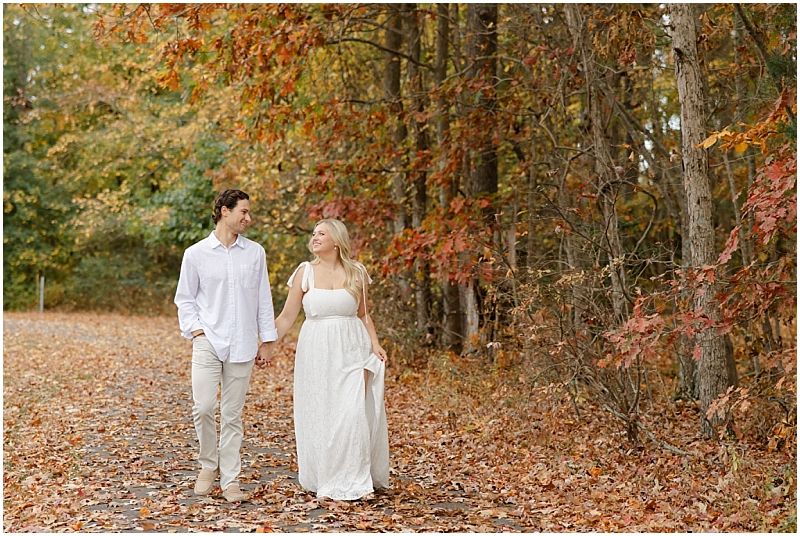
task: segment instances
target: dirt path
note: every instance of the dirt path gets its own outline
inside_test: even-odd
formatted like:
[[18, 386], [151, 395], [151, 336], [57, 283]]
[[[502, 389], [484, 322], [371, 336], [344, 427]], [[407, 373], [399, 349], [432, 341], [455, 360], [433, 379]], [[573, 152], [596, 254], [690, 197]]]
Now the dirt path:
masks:
[[292, 409], [293, 343], [283, 344], [271, 371], [255, 371], [245, 408], [242, 483], [253, 499], [238, 506], [225, 503], [218, 488], [210, 497], [196, 498], [192, 490], [198, 448], [191, 420], [190, 364], [191, 344], [179, 336], [176, 319], [69, 314], [5, 313], [3, 330], [4, 530], [8, 532], [306, 532], [310, 531], [407, 532], [592, 531], [615, 532], [796, 532], [796, 443], [787, 441], [781, 449], [769, 449], [755, 442], [716, 442], [697, 437], [698, 411], [691, 405], [672, 404], [667, 412], [652, 404], [645, 418], [662, 441], [674, 442], [690, 454], [682, 457], [651, 443], [628, 444], [620, 423], [583, 400], [581, 419], [560, 389], [495, 376], [484, 361], [445, 355], [435, 356], [426, 372], [399, 371], [389, 361], [386, 399], [390, 441], [391, 488], [361, 502], [318, 502], [297, 484]]
[[230, 532], [387, 531], [519, 531], [533, 528], [517, 506], [496, 500], [461, 482], [445, 486], [436, 479], [437, 460], [424, 450], [416, 453], [416, 461], [399, 471], [395, 452], [408, 453], [409, 445], [398, 431], [409, 429], [425, 409], [409, 410], [409, 403], [389, 381], [387, 400], [392, 460], [392, 488], [368, 500], [352, 502], [319, 501], [298, 486], [291, 408], [293, 346], [285, 343], [273, 369], [254, 372], [244, 416], [245, 430], [241, 483], [252, 499], [240, 505], [226, 504], [218, 487], [210, 497], [197, 498], [192, 491], [198, 445], [191, 422], [190, 343], [179, 336], [176, 320], [81, 314], [4, 314], [4, 530], [15, 532], [118, 532], [122, 531], [171, 532], [221, 531]]

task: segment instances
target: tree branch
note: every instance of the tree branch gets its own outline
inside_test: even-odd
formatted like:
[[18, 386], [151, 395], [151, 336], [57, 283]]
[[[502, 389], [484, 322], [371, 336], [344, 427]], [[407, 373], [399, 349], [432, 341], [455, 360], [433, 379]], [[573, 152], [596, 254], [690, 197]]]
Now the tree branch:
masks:
[[[760, 37], [744, 12], [741, 4], [737, 3], [734, 6], [737, 13], [740, 17], [744, 25], [754, 42], [762, 57], [762, 60], [766, 63], [768, 55], [766, 48]], [[772, 82], [775, 82], [774, 78]]]
[[[784, 89], [783, 79], [777, 79], [768, 63], [769, 54], [763, 41], [746, 15], [741, 4], [737, 3], [733, 5], [747, 31], [753, 40], [766, 66], [769, 76], [781, 97]], [[786, 106], [785, 109], [796, 129], [797, 123], [796, 117], [790, 106]]]
[[419, 66], [427, 69], [433, 72], [433, 66], [427, 63], [421, 62], [402, 52], [390, 49], [378, 43], [364, 39], [352, 37], [345, 37], [331, 41], [327, 41], [326, 45], [338, 44], [344, 42], [356, 42], [370, 45], [380, 50], [396, 56], [401, 57]]

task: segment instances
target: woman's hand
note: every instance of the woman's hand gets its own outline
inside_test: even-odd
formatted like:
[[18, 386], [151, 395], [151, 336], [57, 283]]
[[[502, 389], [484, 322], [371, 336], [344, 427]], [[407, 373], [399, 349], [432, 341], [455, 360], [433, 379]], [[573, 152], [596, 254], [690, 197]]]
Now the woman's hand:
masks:
[[373, 353], [377, 355], [380, 360], [385, 362], [387, 360], [388, 356], [387, 352], [384, 349], [379, 343], [375, 342], [373, 342]]
[[260, 368], [264, 368], [267, 366], [272, 365], [272, 356], [276, 342], [271, 342], [263, 343], [259, 346], [256, 358], [256, 365]]

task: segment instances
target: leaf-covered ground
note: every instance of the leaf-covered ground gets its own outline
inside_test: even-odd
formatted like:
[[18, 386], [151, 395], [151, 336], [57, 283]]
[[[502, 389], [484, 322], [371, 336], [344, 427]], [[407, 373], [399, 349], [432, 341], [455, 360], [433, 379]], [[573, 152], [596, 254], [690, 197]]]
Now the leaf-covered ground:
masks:
[[397, 370], [390, 363], [386, 399], [390, 433], [392, 487], [367, 500], [352, 502], [317, 500], [297, 485], [291, 406], [293, 342], [285, 342], [272, 370], [255, 370], [246, 406], [242, 483], [253, 499], [240, 505], [228, 505], [217, 490], [208, 498], [196, 498], [191, 490], [196, 472], [196, 440], [191, 420], [190, 343], [179, 337], [176, 319], [74, 314], [5, 313], [3, 330], [4, 430], [4, 532], [160, 532], [217, 531], [237, 532], [380, 531], [423, 532], [576, 531], [794, 531], [796, 527], [796, 442], [792, 436], [786, 447], [769, 451], [755, 444], [708, 442], [696, 437], [697, 414], [692, 405], [653, 413], [664, 421], [650, 420], [660, 441], [681, 446], [690, 456], [675, 455], [653, 443], [630, 446], [616, 422], [598, 411], [581, 411], [581, 419], [557, 391], [501, 383], [481, 365], [453, 357], [440, 359], [423, 374]]

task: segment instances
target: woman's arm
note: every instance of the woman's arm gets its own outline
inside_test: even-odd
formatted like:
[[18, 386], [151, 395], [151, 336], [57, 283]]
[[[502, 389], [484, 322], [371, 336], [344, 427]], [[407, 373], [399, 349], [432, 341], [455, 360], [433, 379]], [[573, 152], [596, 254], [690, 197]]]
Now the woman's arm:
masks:
[[294, 283], [291, 287], [283, 309], [281, 313], [275, 321], [275, 323], [278, 333], [278, 337], [277, 341], [280, 341], [291, 328], [295, 321], [302, 307], [303, 292], [302, 287], [303, 276], [306, 266], [301, 266], [297, 271], [294, 277]]
[[256, 365], [261, 368], [271, 365], [273, 353], [277, 344], [291, 328], [295, 321], [302, 306], [302, 299], [303, 295], [302, 286], [302, 279], [304, 267], [300, 267], [297, 271], [299, 278], [290, 288], [289, 294], [279, 317], [275, 319], [275, 326], [278, 334], [276, 340], [268, 342], [262, 343], [259, 347], [256, 359]]
[[364, 295], [362, 300], [360, 300], [359, 306], [357, 314], [364, 324], [372, 342], [372, 349], [382, 362], [387, 359], [387, 353], [380, 344], [374, 324], [366, 310], [366, 305], [368, 286], [369, 286], [366, 280], [364, 282]]

